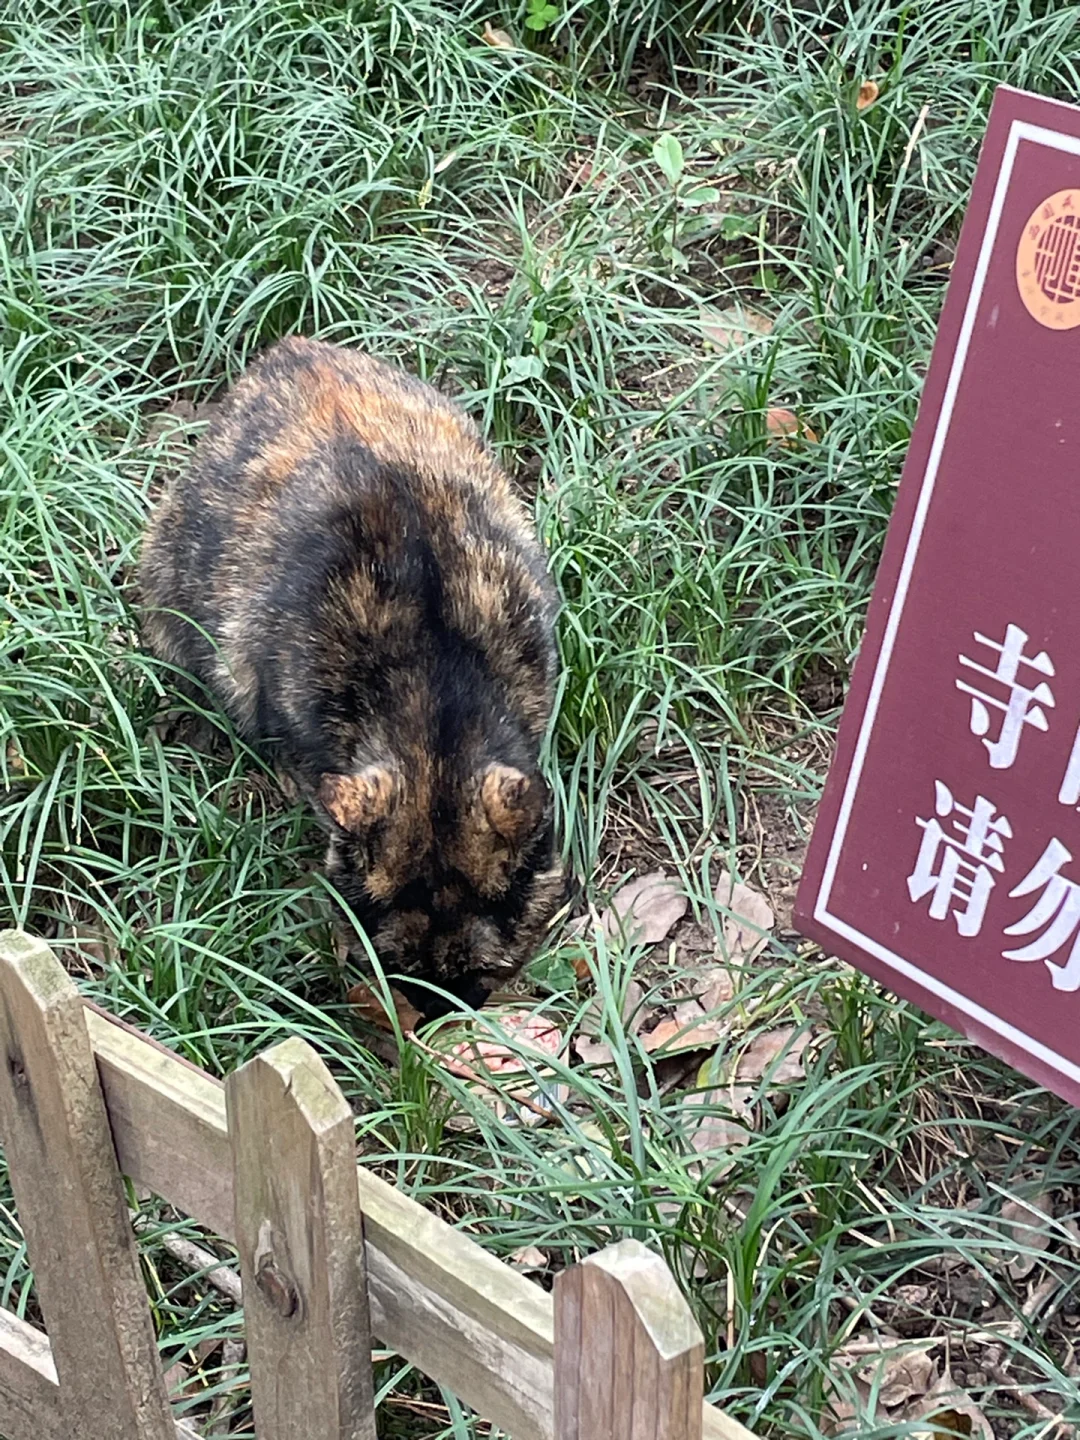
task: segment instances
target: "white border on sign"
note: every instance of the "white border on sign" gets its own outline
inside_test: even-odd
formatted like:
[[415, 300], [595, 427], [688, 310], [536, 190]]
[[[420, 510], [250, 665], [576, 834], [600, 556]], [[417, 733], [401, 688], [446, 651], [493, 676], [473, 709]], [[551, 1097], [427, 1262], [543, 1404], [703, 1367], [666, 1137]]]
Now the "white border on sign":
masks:
[[1011, 124], [999, 170], [985, 232], [913, 520], [838, 815], [814, 910], [815, 921], [845, 938], [1034, 1057], [1080, 1084], [1080, 1066], [1043, 1044], [829, 912], [828, 905], [838, 865], [926, 519], [979, 306], [1019, 142], [1025, 140], [1080, 156], [1080, 138], [1016, 119]]

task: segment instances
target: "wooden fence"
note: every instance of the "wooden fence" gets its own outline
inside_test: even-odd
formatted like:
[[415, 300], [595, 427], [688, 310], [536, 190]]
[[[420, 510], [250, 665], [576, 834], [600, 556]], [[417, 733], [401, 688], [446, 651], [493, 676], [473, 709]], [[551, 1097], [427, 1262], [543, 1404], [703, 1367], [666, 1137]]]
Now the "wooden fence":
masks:
[[0, 1131], [48, 1336], [0, 1308], [0, 1436], [15, 1440], [194, 1440], [198, 1431], [170, 1411], [121, 1175], [159, 1196], [237, 1247], [255, 1420], [259, 1440], [374, 1440], [371, 1334], [517, 1440], [754, 1440], [749, 1431], [703, 1401], [702, 1337], [665, 1264], [636, 1241], [623, 1241], [559, 1275], [553, 1297], [355, 1162], [353, 1115], [322, 1060], [298, 1038], [279, 1043], [220, 1082], [83, 999], [47, 946], [17, 931], [0, 933]]

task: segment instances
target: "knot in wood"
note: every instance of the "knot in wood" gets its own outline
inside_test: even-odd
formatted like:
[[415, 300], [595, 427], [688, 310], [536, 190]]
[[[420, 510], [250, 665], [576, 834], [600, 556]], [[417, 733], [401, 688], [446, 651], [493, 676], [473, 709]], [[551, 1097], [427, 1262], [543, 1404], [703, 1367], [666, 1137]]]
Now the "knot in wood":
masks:
[[284, 1318], [290, 1318], [296, 1311], [299, 1304], [299, 1294], [294, 1283], [275, 1263], [271, 1256], [265, 1255], [261, 1258], [256, 1274], [256, 1285], [269, 1304]]

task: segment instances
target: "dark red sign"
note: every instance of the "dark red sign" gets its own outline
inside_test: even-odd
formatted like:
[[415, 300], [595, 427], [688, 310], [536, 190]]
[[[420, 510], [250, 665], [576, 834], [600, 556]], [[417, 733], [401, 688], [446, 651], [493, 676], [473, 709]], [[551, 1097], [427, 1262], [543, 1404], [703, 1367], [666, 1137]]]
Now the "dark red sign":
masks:
[[1055, 1092], [1080, 1105], [1080, 109], [1002, 87], [995, 97], [916, 424], [796, 908], [800, 930]]

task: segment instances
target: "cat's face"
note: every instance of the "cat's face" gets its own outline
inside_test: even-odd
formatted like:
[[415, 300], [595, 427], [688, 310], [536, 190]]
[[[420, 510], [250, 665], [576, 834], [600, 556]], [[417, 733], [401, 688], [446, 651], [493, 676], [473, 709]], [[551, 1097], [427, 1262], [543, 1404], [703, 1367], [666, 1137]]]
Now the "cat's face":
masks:
[[396, 983], [410, 1001], [431, 1019], [452, 1009], [450, 1003], [410, 980], [428, 981], [475, 1008], [535, 956], [551, 921], [567, 896], [567, 877], [555, 854], [549, 792], [538, 775], [527, 776], [509, 767], [492, 764], [441, 799], [417, 792], [402, 777], [375, 765], [359, 776], [325, 779], [319, 799], [335, 826], [327, 862], [327, 875], [363, 927], [387, 974], [409, 977]]

